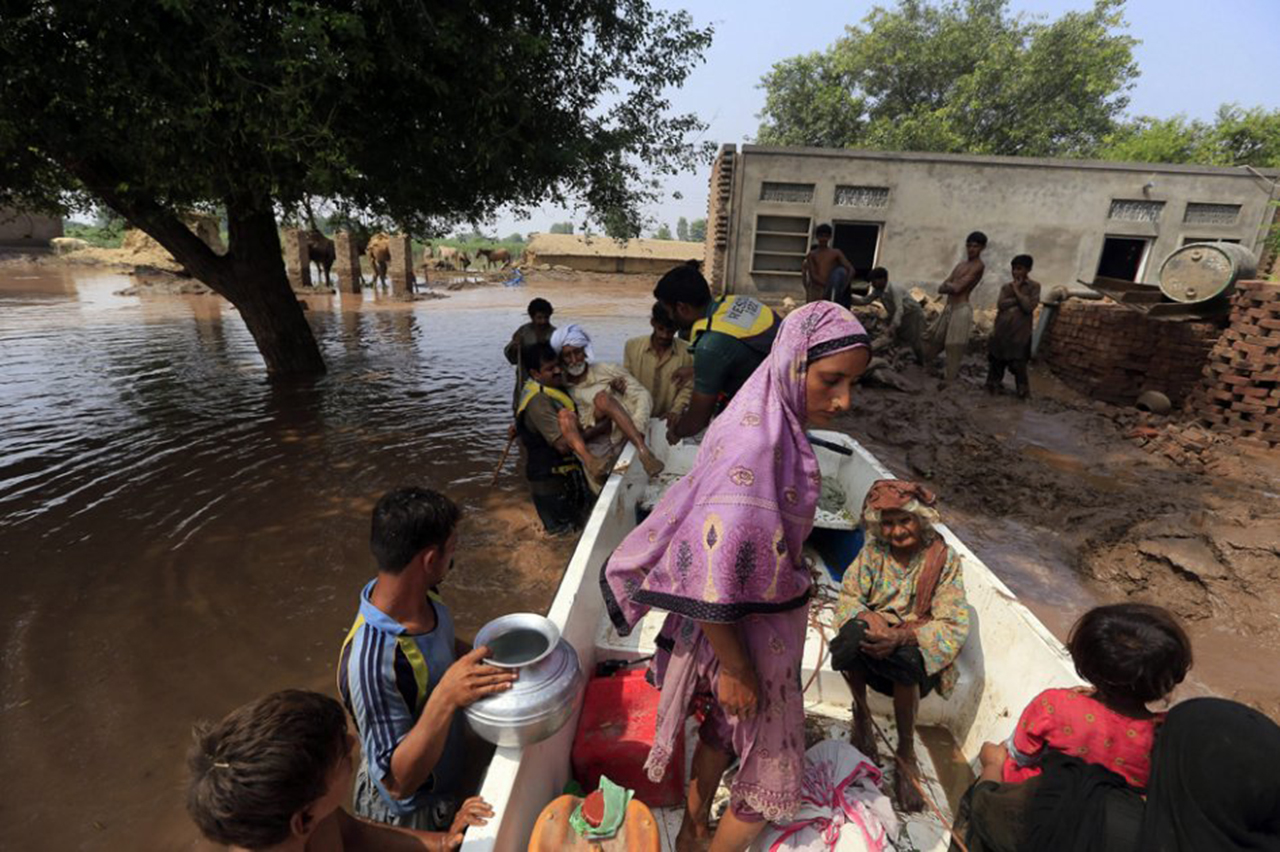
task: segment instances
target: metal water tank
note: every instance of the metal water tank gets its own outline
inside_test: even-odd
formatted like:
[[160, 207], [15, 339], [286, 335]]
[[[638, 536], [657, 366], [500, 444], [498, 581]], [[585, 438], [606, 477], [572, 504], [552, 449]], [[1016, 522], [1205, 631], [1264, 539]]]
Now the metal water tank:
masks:
[[1179, 303], [1196, 304], [1231, 295], [1237, 281], [1251, 279], [1257, 272], [1257, 259], [1251, 251], [1236, 243], [1218, 242], [1200, 242], [1186, 245], [1170, 254], [1163, 263], [1159, 275], [1159, 286], [1164, 295]]

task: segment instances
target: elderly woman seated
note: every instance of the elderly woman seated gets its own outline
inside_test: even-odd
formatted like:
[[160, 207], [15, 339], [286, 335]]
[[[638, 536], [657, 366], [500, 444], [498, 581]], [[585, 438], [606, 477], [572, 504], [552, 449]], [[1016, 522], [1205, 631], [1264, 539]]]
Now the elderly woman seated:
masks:
[[869, 490], [862, 513], [868, 540], [845, 574], [835, 622], [839, 632], [831, 644], [832, 666], [844, 674], [854, 697], [853, 745], [877, 762], [879, 757], [867, 697], [867, 686], [893, 698], [898, 737], [895, 795], [903, 811], [919, 811], [924, 805], [917, 785], [920, 775], [914, 748], [914, 727], [920, 698], [935, 689], [945, 698], [951, 694], [958, 676], [953, 664], [967, 637], [970, 624], [959, 556], [932, 527], [939, 522], [933, 493], [919, 484], [895, 480], [878, 480]]

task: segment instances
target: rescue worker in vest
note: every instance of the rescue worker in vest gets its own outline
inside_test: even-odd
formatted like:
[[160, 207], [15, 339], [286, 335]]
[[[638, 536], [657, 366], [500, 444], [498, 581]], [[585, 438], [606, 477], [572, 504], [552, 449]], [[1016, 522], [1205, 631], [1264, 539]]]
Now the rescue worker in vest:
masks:
[[[531, 375], [523, 389], [516, 411], [516, 430], [527, 452], [526, 473], [534, 506], [547, 532], [553, 536], [580, 530], [586, 520], [590, 491], [572, 441], [575, 436], [578, 444], [583, 441], [576, 427], [576, 405], [565, 389], [559, 358], [549, 343], [541, 342], [522, 348], [521, 360]], [[571, 422], [576, 428], [565, 430], [566, 422]]]
[[683, 264], [667, 272], [656, 285], [654, 295], [688, 338], [693, 359], [693, 392], [688, 406], [683, 413], [673, 413], [668, 419], [667, 441], [673, 444], [683, 438], [697, 435], [707, 427], [715, 413], [722, 409], [768, 355], [780, 321], [771, 308], [748, 296], [727, 296], [713, 301], [708, 283], [695, 265]]

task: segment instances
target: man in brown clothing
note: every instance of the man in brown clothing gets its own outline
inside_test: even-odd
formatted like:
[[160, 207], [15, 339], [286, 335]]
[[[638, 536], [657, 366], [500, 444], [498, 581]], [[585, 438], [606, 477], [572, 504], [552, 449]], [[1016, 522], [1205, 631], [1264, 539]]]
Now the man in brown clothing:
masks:
[[1041, 288], [1039, 283], [1029, 278], [1034, 259], [1029, 255], [1021, 254], [1012, 259], [1012, 280], [1001, 288], [997, 304], [998, 313], [989, 343], [989, 371], [986, 383], [987, 390], [993, 393], [1000, 391], [1006, 368], [1014, 374], [1018, 398], [1029, 398], [1028, 362], [1030, 358], [1035, 309], [1039, 301]]
[[931, 329], [928, 350], [926, 354], [927, 361], [932, 362], [938, 352], [945, 348], [946, 354], [945, 379], [950, 382], [957, 377], [970, 336], [973, 319], [973, 311], [969, 301], [969, 294], [981, 283], [985, 270], [981, 255], [988, 242], [986, 235], [977, 230], [966, 238], [966, 259], [957, 265], [939, 288], [939, 293], [949, 296], [947, 305]]

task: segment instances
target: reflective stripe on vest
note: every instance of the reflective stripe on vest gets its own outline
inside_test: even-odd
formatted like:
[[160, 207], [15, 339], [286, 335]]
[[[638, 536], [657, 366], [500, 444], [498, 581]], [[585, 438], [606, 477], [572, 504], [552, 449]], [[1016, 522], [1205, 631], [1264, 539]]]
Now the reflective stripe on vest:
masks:
[[771, 348], [774, 336], [774, 330], [778, 321], [775, 313], [767, 306], [753, 298], [745, 296], [727, 296], [714, 305], [711, 316], [695, 322], [691, 332], [691, 348], [696, 347], [699, 337], [707, 331], [713, 331], [729, 335], [758, 351], [767, 354]]
[[558, 389], [546, 386], [530, 378], [524, 385], [516, 411], [516, 417], [520, 416], [528, 404], [540, 393], [544, 393], [563, 408], [567, 408], [576, 413], [576, 405], [569, 395]]

